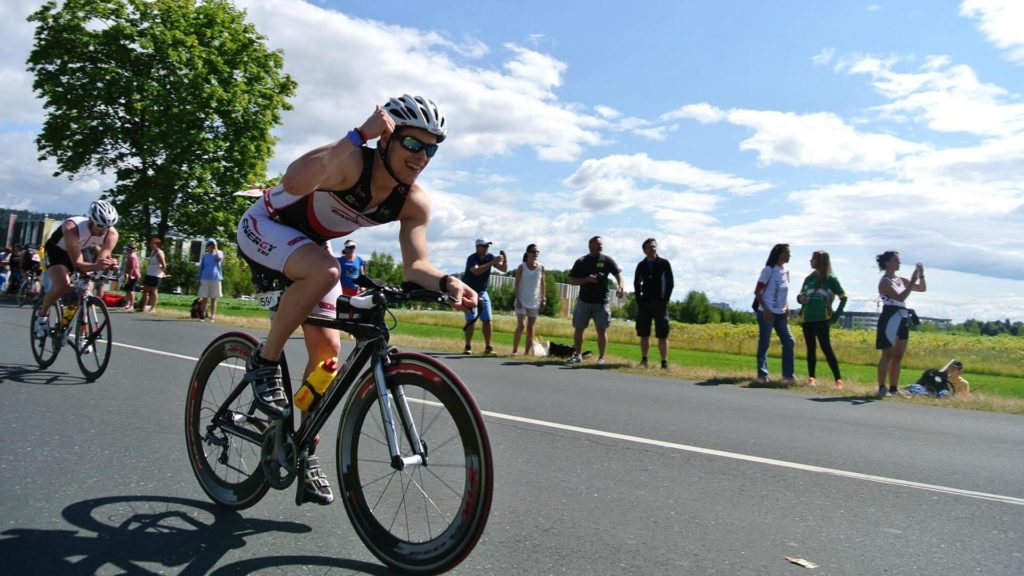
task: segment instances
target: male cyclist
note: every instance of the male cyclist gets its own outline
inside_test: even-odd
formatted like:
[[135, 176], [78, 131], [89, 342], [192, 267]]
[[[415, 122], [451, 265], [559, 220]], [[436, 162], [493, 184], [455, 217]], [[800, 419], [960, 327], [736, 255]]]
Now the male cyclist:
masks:
[[[302, 324], [308, 315], [335, 318], [335, 303], [341, 293], [339, 263], [329, 251], [328, 240], [346, 236], [361, 228], [399, 221], [398, 234], [405, 280], [447, 292], [457, 310], [471, 309], [477, 302], [477, 294], [457, 278], [442, 274], [428, 259], [427, 232], [431, 200], [416, 181], [447, 135], [446, 120], [433, 101], [419, 96], [404, 95], [378, 107], [359, 128], [354, 128], [343, 138], [303, 154], [288, 167], [280, 185], [266, 190], [242, 217], [236, 234], [240, 254], [250, 265], [257, 290], [264, 291], [279, 281], [290, 285], [279, 303], [267, 339], [248, 361], [245, 379], [251, 383], [259, 409], [276, 418], [290, 415], [279, 364], [284, 344], [301, 324], [309, 357], [303, 375], [307, 376], [320, 360], [340, 354], [340, 333], [336, 330]], [[311, 454], [304, 459], [303, 488], [298, 502], [332, 503], [333, 495], [316, 457]], [[365, 146], [366, 142], [380, 137], [376, 150]]]
[[[87, 216], [68, 218], [52, 234], [45, 244], [46, 271], [50, 279], [50, 289], [44, 297], [36, 319], [35, 330], [37, 338], [45, 336], [47, 329], [47, 317], [50, 307], [70, 286], [70, 272], [75, 270], [86, 272], [108, 269], [117, 269], [118, 261], [110, 255], [118, 240], [118, 233], [114, 226], [118, 220], [117, 210], [107, 201], [99, 200], [91, 203]], [[98, 251], [94, 262], [86, 262], [83, 256], [83, 250], [95, 246]]]

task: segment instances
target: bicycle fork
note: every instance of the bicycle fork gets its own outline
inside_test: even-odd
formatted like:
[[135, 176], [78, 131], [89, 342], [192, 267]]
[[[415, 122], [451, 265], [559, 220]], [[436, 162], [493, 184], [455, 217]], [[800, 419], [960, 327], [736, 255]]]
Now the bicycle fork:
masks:
[[[409, 467], [415, 467], [427, 465], [427, 457], [426, 450], [415, 424], [402, 385], [395, 385], [393, 394], [389, 391], [385, 378], [382, 360], [374, 363], [374, 379], [378, 394], [378, 402], [384, 427], [384, 431], [391, 457], [391, 466], [396, 470], [403, 470]], [[403, 426], [405, 434], [411, 446], [412, 455], [402, 456], [399, 447], [394, 417], [394, 413], [390, 399], [394, 395], [394, 404], [399, 412], [398, 416]]]

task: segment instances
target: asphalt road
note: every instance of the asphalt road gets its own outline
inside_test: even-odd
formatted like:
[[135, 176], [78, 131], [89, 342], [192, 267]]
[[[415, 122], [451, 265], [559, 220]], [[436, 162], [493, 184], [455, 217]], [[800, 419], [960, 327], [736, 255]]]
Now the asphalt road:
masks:
[[[453, 574], [721, 575], [852, 574], [1024, 575], [1024, 417], [880, 401], [748, 388], [621, 374], [614, 370], [526, 364], [507, 358], [441, 356], [469, 385], [486, 415], [496, 461], [495, 498], [487, 530], [476, 549]], [[96, 382], [85, 382], [69, 349], [45, 372], [35, 367], [28, 343], [28, 310], [0, 300], [0, 570], [4, 574], [387, 574], [353, 533], [340, 502], [328, 507], [294, 506], [291, 490], [269, 493], [259, 504], [240, 513], [220, 511], [205, 499], [186, 460], [183, 429], [185, 391], [194, 360], [209, 340], [229, 327], [139, 315], [115, 315], [113, 356], [106, 374]], [[332, 482], [336, 479], [332, 424], [319, 453]], [[288, 348], [293, 365], [304, 355], [297, 339]], [[803, 558], [820, 566], [811, 572], [785, 559]]]

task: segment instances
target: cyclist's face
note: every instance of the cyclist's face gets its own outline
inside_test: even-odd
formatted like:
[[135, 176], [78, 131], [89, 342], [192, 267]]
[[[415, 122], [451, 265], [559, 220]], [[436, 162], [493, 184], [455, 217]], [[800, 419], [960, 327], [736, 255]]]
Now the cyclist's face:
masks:
[[[403, 181], [412, 183], [426, 167], [432, 158], [427, 155], [428, 148], [437, 144], [437, 137], [423, 129], [415, 128], [403, 128], [393, 134], [390, 140], [389, 151], [393, 168]], [[414, 140], [403, 141], [407, 136]]]

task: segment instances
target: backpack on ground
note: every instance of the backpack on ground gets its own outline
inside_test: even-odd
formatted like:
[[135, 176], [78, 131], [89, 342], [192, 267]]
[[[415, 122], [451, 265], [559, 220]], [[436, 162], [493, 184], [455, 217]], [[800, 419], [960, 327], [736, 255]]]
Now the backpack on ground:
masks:
[[937, 369], [929, 369], [923, 372], [922, 376], [918, 379], [917, 383], [924, 387], [930, 394], [937, 396], [943, 396], [952, 394], [952, 390], [949, 382], [947, 373]]
[[190, 312], [191, 319], [197, 319], [202, 320], [206, 318], [205, 310], [204, 301], [199, 298], [197, 298], [192, 301]]

